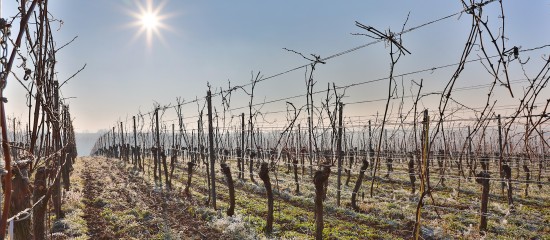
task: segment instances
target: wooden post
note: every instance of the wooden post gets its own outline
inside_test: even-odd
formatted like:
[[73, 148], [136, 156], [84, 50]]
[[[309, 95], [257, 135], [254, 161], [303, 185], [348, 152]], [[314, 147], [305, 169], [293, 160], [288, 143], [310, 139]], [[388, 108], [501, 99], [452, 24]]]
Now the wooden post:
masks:
[[470, 126], [468, 126], [468, 140], [467, 138], [468, 143], [467, 158], [467, 162], [469, 167], [469, 171], [468, 178], [469, 180], [471, 178], [473, 171], [474, 173], [473, 166], [473, 161], [471, 157], [472, 149], [472, 142]]
[[124, 123], [120, 122], [120, 135], [121, 141], [120, 154], [119, 159], [125, 160], [125, 146], [124, 135], [123, 124]]
[[296, 145], [295, 158], [293, 159], [294, 173], [294, 177], [296, 188], [296, 194], [298, 194], [300, 193], [299, 189], [298, 172], [298, 167], [299, 161], [301, 154], [301, 142], [300, 136], [301, 138], [300, 129], [300, 124], [298, 124], [297, 133], [295, 137], [297, 138], [296, 141]]
[[[390, 174], [392, 170], [392, 160], [390, 154], [388, 140], [388, 133], [387, 129], [384, 129], [384, 156], [386, 160], [387, 172], [388, 173], [384, 176], [388, 178], [388, 179], [390, 178]], [[377, 168], [377, 172], [378, 171], [381, 169]]]
[[339, 102], [339, 123], [338, 131], [337, 152], [338, 163], [337, 188], [337, 206], [340, 206], [341, 190], [341, 182], [342, 162], [342, 127], [343, 106], [342, 102]]
[[368, 121], [369, 133], [369, 148], [368, 152], [369, 160], [371, 164], [370, 165], [370, 170], [371, 170], [370, 174], [372, 177], [372, 172], [374, 164], [372, 164], [373, 162], [374, 154], [374, 150], [372, 144], [372, 135], [371, 120]]
[[133, 161], [134, 167], [135, 167], [137, 163], [139, 166], [138, 159], [138, 155], [137, 140], [136, 123], [136, 119], [134, 115], [133, 117], [133, 126], [134, 144], [134, 148], [132, 152], [133, 154]]
[[253, 164], [254, 158], [256, 155], [255, 151], [254, 132], [252, 118], [252, 116], [249, 116], [249, 133], [250, 137], [249, 146], [250, 153], [249, 158], [249, 174], [250, 178], [253, 183], [257, 183], [256, 182], [254, 179], [253, 168]]
[[294, 175], [294, 179], [296, 187], [295, 192], [296, 194], [300, 194], [300, 190], [298, 174], [298, 156], [297, 156], [293, 158]]
[[244, 120], [245, 115], [243, 112], [241, 115], [241, 156], [242, 159], [240, 167], [240, 173], [241, 179], [244, 179], [244, 173], [245, 169], [244, 165], [245, 161], [245, 123], [245, 118]]
[[162, 190], [162, 175], [161, 164], [160, 160], [161, 154], [160, 134], [159, 125], [159, 118], [158, 114], [159, 108], [155, 108], [155, 121], [156, 129], [155, 127], [156, 141], [156, 152], [154, 153], [156, 157], [155, 158], [155, 167], [156, 165], [155, 171], [159, 170], [158, 171], [158, 174], [159, 184]]
[[111, 157], [115, 158], [118, 158], [118, 149], [116, 143], [116, 133], [114, 125], [112, 129], [113, 143], [113, 156]]
[[[67, 147], [62, 150], [61, 154], [62, 168], [61, 172], [63, 181], [63, 186], [66, 191], [69, 191], [70, 187], [70, 168], [72, 168], [72, 160], [70, 156], [71, 148]], [[70, 117], [68, 111], [67, 106], [63, 106], [62, 114], [63, 134], [63, 143], [66, 145], [71, 144], [69, 143], [68, 134], [70, 121]]]
[[161, 170], [164, 169], [164, 174], [165, 178], [164, 179], [167, 189], [171, 189], [171, 185], [170, 180], [168, 174], [167, 161], [166, 157], [167, 158], [164, 147], [163, 147], [159, 154], [160, 155], [159, 162], [159, 175], [161, 175]]
[[[162, 160], [162, 166], [164, 170], [165, 182], [168, 190], [172, 188], [171, 183], [169, 177], [167, 162], [167, 157], [166, 152], [167, 154], [167, 149], [164, 148], [166, 147], [163, 140], [162, 147], [162, 151], [161, 149], [160, 154], [161, 158], [158, 160]], [[166, 126], [164, 126], [164, 133], [166, 136]], [[159, 171], [161, 167], [161, 166], [159, 161]], [[164, 138], [163, 139], [164, 141]]]
[[420, 239], [421, 217], [421, 209], [423, 205], [423, 199], [427, 194], [429, 190], [428, 177], [428, 162], [427, 160], [429, 152], [429, 121], [428, 110], [424, 111], [423, 125], [422, 144], [423, 144], [422, 151], [422, 162], [420, 166], [421, 170], [420, 181], [421, 179], [420, 189], [421, 195], [419, 201], [417, 205], [416, 214], [416, 219], [414, 229], [413, 231], [414, 235], [414, 239], [416, 240]]
[[[310, 116], [308, 116], [308, 123], [309, 145], [308, 153], [309, 163], [310, 166], [309, 167], [310, 172], [309, 173], [310, 177], [313, 173], [312, 163], [313, 153], [313, 144], [312, 146], [313, 138], [313, 124], [312, 117]], [[313, 108], [311, 111], [313, 112]], [[311, 107], [313, 107], [312, 105]]]
[[503, 197], [504, 195], [505, 182], [504, 180], [503, 161], [503, 150], [502, 134], [501, 119], [501, 115], [499, 114], [497, 115], [498, 125], [498, 131], [499, 151], [499, 170], [501, 182], [501, 193]]
[[[59, 175], [55, 176], [53, 194], [53, 202], [55, 214], [57, 219], [60, 219], [64, 217], [61, 207], [61, 190], [60, 179]], [[53, 126], [54, 130], [53, 131], [54, 145], [55, 151], [61, 150], [61, 141], [59, 121], [53, 121]], [[58, 81], [53, 81], [54, 89], [54, 96], [53, 105], [54, 115], [60, 117], [59, 108], [59, 86]], [[56, 155], [55, 160], [55, 172], [61, 168], [61, 157]]]
[[172, 124], [172, 145], [174, 149], [176, 145], [175, 132], [175, 126], [176, 125]]
[[105, 147], [106, 153], [106, 157], [111, 157], [109, 156], [110, 152], [110, 145], [109, 145], [111, 141], [111, 138], [108, 130], [105, 135], [106, 136]]
[[523, 167], [524, 171], [526, 174], [526, 184], [525, 193], [525, 197], [528, 197], [529, 183], [531, 179], [531, 175], [530, 170], [527, 165], [525, 159], [524, 162], [525, 160]]
[[172, 182], [175, 165], [177, 161], [178, 152], [178, 148], [175, 137], [175, 126], [176, 125], [172, 124], [172, 143], [170, 155], [170, 169], [169, 180], [168, 182], [171, 189], [172, 185]]
[[540, 190], [542, 190], [542, 183], [540, 179], [542, 174], [542, 166], [544, 162], [544, 154], [545, 154], [544, 150], [546, 143], [545, 145], [544, 138], [544, 130], [542, 130], [542, 126], [540, 125], [539, 124], [540, 138], [540, 153], [541, 157], [539, 159], [539, 173], [537, 177], [537, 181], [539, 189]]
[[[196, 163], [200, 164], [199, 165], [199, 167], [201, 163], [202, 149], [202, 145], [203, 143], [201, 142], [202, 128], [202, 113], [201, 116], [199, 120], [197, 122], [197, 145], [195, 153], [196, 157]], [[208, 180], [209, 182], [209, 177]], [[207, 172], [208, 174], [208, 171]]]
[[299, 157], [302, 169], [302, 177], [304, 173], [304, 165], [305, 167], [304, 160], [302, 150], [301, 133], [301, 126], [302, 125], [298, 124], [298, 149], [297, 147], [298, 153], [300, 155], [296, 156]]
[[209, 152], [210, 164], [211, 186], [211, 191], [212, 205], [215, 210], [216, 208], [216, 199], [215, 178], [215, 170], [214, 166], [215, 162], [214, 141], [213, 137], [214, 137], [213, 131], [212, 110], [211, 96], [211, 92], [210, 89], [207, 93], [207, 97], [208, 119], [208, 125], [209, 137], [208, 136], [209, 143]]
[[529, 185], [530, 178], [531, 176], [529, 167], [527, 165], [528, 160], [530, 161], [531, 158], [529, 150], [529, 121], [527, 120], [526, 119], [525, 136], [524, 142], [525, 148], [525, 157], [523, 160], [523, 169], [526, 175], [526, 182], [525, 193], [525, 197], [528, 197]]
[[[12, 142], [13, 146], [17, 146], [16, 129], [16, 117], [13, 117], [12, 121], [13, 123], [13, 138]], [[16, 148], [12, 148], [12, 156], [13, 162], [17, 162], [19, 160], [18, 151], [20, 151]]]

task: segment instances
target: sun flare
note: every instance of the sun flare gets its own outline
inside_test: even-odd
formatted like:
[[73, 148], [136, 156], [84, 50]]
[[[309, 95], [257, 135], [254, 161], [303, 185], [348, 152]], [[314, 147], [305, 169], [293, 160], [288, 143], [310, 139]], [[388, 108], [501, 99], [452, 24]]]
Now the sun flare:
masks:
[[131, 25], [139, 28], [134, 37], [136, 39], [144, 34], [146, 40], [147, 46], [150, 50], [153, 46], [153, 39], [157, 39], [161, 42], [165, 42], [160, 31], [167, 30], [171, 30], [163, 21], [169, 17], [169, 14], [163, 13], [163, 9], [166, 3], [165, 1], [161, 1], [145, 0], [140, 1], [136, 0], [135, 2], [137, 7], [135, 10], [130, 12], [130, 14], [135, 20]]

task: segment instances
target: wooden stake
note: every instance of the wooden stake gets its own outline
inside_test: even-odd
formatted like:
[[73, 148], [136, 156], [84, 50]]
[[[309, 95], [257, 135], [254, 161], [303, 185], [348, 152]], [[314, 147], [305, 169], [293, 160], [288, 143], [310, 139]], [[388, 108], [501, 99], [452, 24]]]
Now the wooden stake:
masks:
[[343, 131], [342, 123], [343, 109], [343, 105], [340, 101], [339, 106], [339, 124], [338, 131], [337, 152], [338, 163], [337, 178], [337, 206], [340, 206], [341, 190], [341, 182], [342, 162], [342, 129]]
[[210, 167], [211, 183], [211, 190], [212, 206], [215, 210], [216, 208], [216, 201], [215, 174], [215, 170], [214, 166], [215, 162], [214, 137], [213, 131], [212, 110], [211, 96], [211, 92], [210, 89], [207, 93], [207, 97], [208, 119], [208, 128], [209, 134], [208, 132], [209, 148]]

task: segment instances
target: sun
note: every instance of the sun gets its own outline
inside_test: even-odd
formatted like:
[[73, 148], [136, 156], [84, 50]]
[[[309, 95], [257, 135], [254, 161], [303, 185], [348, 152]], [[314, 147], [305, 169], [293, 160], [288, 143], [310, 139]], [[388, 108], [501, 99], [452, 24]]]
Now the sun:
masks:
[[141, 16], [141, 23], [144, 28], [148, 30], [155, 30], [159, 25], [159, 21], [158, 16], [154, 13], [146, 13]]
[[163, 12], [166, 2], [164, 1], [142, 0], [136, 0], [135, 3], [136, 8], [128, 13], [135, 19], [131, 25], [138, 28], [138, 30], [134, 36], [134, 40], [141, 36], [145, 36], [147, 46], [150, 50], [153, 47], [154, 43], [153, 39], [157, 39], [164, 44], [164, 40], [161, 34], [163, 30], [171, 30], [170, 27], [165, 24], [164, 20], [170, 17], [170, 15]]

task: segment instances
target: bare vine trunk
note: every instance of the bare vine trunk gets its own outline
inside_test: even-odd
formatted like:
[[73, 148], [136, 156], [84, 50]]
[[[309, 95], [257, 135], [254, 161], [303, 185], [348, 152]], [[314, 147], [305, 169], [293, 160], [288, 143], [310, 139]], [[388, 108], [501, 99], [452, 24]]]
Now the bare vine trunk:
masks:
[[171, 183], [169, 177], [168, 169], [167, 165], [167, 161], [166, 159], [167, 157], [165, 153], [163, 152], [161, 152], [162, 163], [163, 165], [165, 178], [166, 186], [167, 184], [167, 189], [171, 189], [172, 188]]
[[188, 175], [187, 184], [184, 191], [187, 196], [190, 196], [190, 190], [193, 171], [193, 168], [195, 165], [196, 164], [191, 161], [187, 163], [188, 167], [187, 172], [188, 170]]
[[489, 185], [489, 180], [490, 176], [488, 172], [484, 171], [476, 175], [476, 182], [482, 185], [481, 207], [480, 225], [479, 228], [480, 231], [486, 231], [487, 229], [487, 220], [488, 202], [490, 186]]
[[253, 160], [256, 154], [253, 152], [251, 152], [250, 157], [249, 164], [249, 168], [250, 178], [253, 183], [256, 183], [255, 179], [254, 181], [253, 170]]
[[221, 166], [222, 173], [224, 174], [226, 179], [229, 191], [230, 205], [228, 209], [227, 210], [227, 214], [228, 216], [232, 216], [234, 215], [235, 201], [235, 195], [234, 184], [233, 180], [229, 166], [225, 163], [222, 163]]
[[324, 239], [322, 234], [324, 226], [323, 217], [323, 207], [324, 185], [327, 181], [330, 174], [330, 167], [325, 165], [322, 171], [316, 171], [314, 176], [315, 194], [315, 239], [320, 240]]
[[351, 176], [351, 170], [353, 166], [354, 161], [354, 157], [353, 152], [350, 154], [349, 161], [349, 168], [345, 171], [347, 171], [346, 185], [347, 186], [349, 186], [349, 184]]
[[63, 186], [66, 191], [69, 191], [70, 187], [70, 173], [72, 169], [72, 161], [70, 157], [70, 154], [66, 153], [63, 158], [64, 158], [64, 162], [62, 162], [62, 170]]
[[526, 164], [524, 164], [523, 167], [524, 170], [526, 175], [526, 182], [525, 193], [525, 197], [528, 197], [528, 193], [530, 177], [531, 177], [530, 170]]
[[362, 166], [361, 166], [358, 178], [355, 184], [354, 190], [353, 190], [351, 198], [351, 204], [353, 209], [357, 210], [358, 208], [358, 206], [356, 204], [356, 197], [359, 190], [362, 184], [363, 179], [365, 174], [364, 174], [369, 165], [369, 163], [365, 157], [362, 161]]
[[267, 196], [268, 208], [266, 226], [265, 228], [266, 234], [271, 234], [273, 229], [273, 222], [274, 218], [273, 216], [274, 202], [272, 188], [269, 176], [269, 169], [268, 164], [269, 163], [265, 162], [261, 164], [261, 166], [259, 174], [260, 179], [262, 180], [265, 186]]
[[240, 178], [242, 179], [241, 175], [244, 171], [245, 170], [241, 168], [241, 164], [244, 159], [242, 157], [242, 150], [239, 148], [236, 149], [237, 160], [238, 174], [237, 173], [238, 178]]
[[[43, 199], [40, 203], [39, 202], [33, 210], [33, 233], [36, 240], [40, 240], [44, 239], [45, 229], [44, 223], [45, 217], [46, 208], [48, 199]], [[36, 170], [34, 182], [33, 198], [33, 202], [36, 203], [40, 200], [41, 197], [45, 195], [47, 191], [46, 186], [46, 171], [44, 167], [40, 167]]]
[[153, 147], [152, 150], [154, 166], [153, 167], [154, 179], [156, 180], [158, 179], [157, 172], [158, 155], [157, 153], [158, 149], [155, 147]]
[[511, 176], [512, 178], [511, 169], [509, 165], [503, 165], [503, 169], [504, 177], [506, 178], [507, 192], [507, 196], [508, 204], [511, 209], [514, 209], [513, 200], [512, 189]]
[[[10, 208], [10, 214], [14, 215], [26, 209], [31, 207], [31, 197], [30, 186], [27, 167], [16, 168], [13, 172], [14, 176], [12, 183], [13, 195], [12, 193]], [[32, 239], [31, 230], [31, 217], [27, 217], [26, 219], [22, 219], [14, 222], [14, 239]]]
[[300, 194], [300, 188], [298, 178], [298, 159], [295, 158], [293, 161], [294, 171], [294, 177], [296, 188], [296, 194]]
[[408, 170], [411, 186], [411, 193], [414, 194], [416, 189], [415, 188], [415, 183], [416, 179], [414, 165], [414, 159], [412, 155], [411, 154], [408, 164]]
[[175, 165], [177, 161], [177, 154], [175, 148], [174, 148], [171, 156], [170, 169], [169, 181], [170, 188], [172, 185], [172, 180], [175, 167]]

